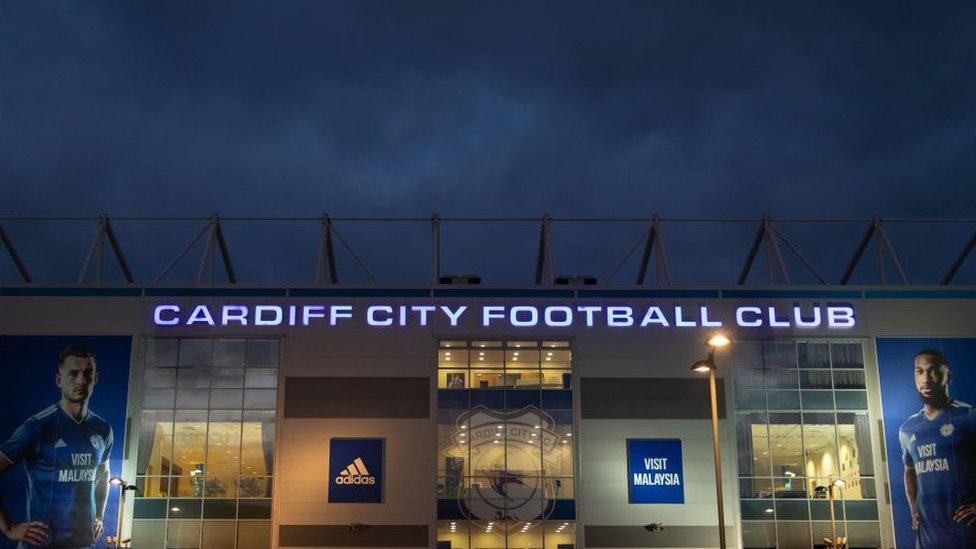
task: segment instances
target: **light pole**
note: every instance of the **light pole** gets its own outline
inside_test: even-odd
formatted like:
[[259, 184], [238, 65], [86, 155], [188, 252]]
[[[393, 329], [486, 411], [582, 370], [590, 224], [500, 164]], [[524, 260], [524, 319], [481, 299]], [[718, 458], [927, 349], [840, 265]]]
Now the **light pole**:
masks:
[[113, 540], [105, 540], [111, 543], [114, 541], [114, 548], [120, 548], [125, 547], [125, 543], [132, 540], [122, 540], [122, 535], [124, 512], [126, 497], [126, 492], [131, 490], [133, 491], [137, 490], [137, 486], [128, 484], [120, 477], [114, 477], [109, 480], [109, 484], [119, 487], [119, 498], [116, 533]]
[[846, 536], [838, 537], [836, 531], [836, 527], [834, 505], [834, 489], [835, 487], [841, 490], [846, 487], [846, 482], [843, 478], [837, 477], [832, 479], [828, 487], [830, 514], [830, 518], [832, 537], [824, 540], [827, 544], [827, 546], [834, 549], [846, 547], [847, 541]]
[[723, 492], [722, 488], [721, 453], [719, 434], [717, 394], [715, 372], [716, 368], [714, 357], [716, 349], [727, 346], [732, 343], [731, 339], [722, 334], [716, 334], [709, 338], [706, 343], [709, 348], [707, 359], [696, 362], [690, 370], [697, 373], [708, 373], [711, 408], [711, 420], [715, 473], [719, 537], [719, 543], [720, 549], [726, 549]]

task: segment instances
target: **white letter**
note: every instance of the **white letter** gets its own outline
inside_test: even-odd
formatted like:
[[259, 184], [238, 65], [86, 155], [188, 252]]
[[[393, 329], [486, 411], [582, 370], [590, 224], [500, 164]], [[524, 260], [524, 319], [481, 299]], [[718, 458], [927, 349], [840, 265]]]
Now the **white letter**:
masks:
[[[538, 324], [538, 311], [535, 307], [529, 306], [516, 306], [511, 308], [509, 313], [511, 325], [519, 327], [534, 326]], [[522, 312], [529, 312], [529, 320], [519, 320], [518, 315]]]
[[821, 322], [821, 314], [820, 307], [818, 306], [813, 307], [813, 316], [812, 320], [808, 321], [803, 318], [800, 306], [794, 306], [794, 320], [797, 327], [806, 328], [812, 328], [820, 326]]
[[709, 320], [708, 315], [708, 307], [703, 305], [700, 308], [701, 325], [704, 327], [720, 327], [724, 324], [720, 321], [713, 321]]
[[392, 318], [387, 318], [384, 320], [376, 320], [375, 315], [376, 312], [380, 311], [392, 314], [392, 307], [386, 306], [372, 306], [367, 309], [367, 324], [371, 326], [390, 326], [393, 322]]
[[320, 305], [307, 305], [302, 307], [302, 323], [304, 326], [308, 326], [311, 318], [324, 318], [324, 306]]
[[[463, 313], [467, 310], [468, 306], [459, 306], [456, 311], [452, 311], [450, 307], [444, 306], [440, 306], [441, 311], [449, 317], [451, 326], [457, 326], [460, 318]], [[487, 326], [487, 316], [485, 326]]]
[[341, 318], [351, 318], [352, 307], [348, 305], [333, 305], [330, 309], [330, 325], [334, 326], [337, 324], [337, 320]]
[[769, 315], [769, 327], [789, 327], [790, 325], [788, 321], [781, 321], [777, 320], [775, 307], [768, 307]]
[[419, 325], [422, 326], [427, 326], [428, 312], [436, 310], [436, 307], [430, 306], [412, 306], [411, 309], [413, 311], [420, 312]]
[[[757, 307], [739, 307], [736, 311], [736, 321], [738, 326], [747, 327], [757, 327], [762, 326], [762, 319], [757, 315], [761, 315], [761, 309]], [[751, 313], [757, 316], [754, 320], [745, 320], [745, 313]]]
[[[222, 326], [227, 326], [232, 321], [237, 321], [243, 326], [247, 326], [247, 307], [234, 305], [226, 305], [222, 307], [221, 322]], [[232, 314], [233, 310], [237, 312], [237, 314]]]
[[490, 324], [490, 320], [494, 318], [504, 318], [504, 306], [483, 306], [483, 326], [488, 327]]
[[697, 322], [693, 320], [685, 321], [682, 317], [682, 310], [681, 306], [675, 306], [675, 326], [680, 327], [692, 327], [697, 325]]
[[[154, 325], [167, 326], [176, 325], [179, 323], [179, 319], [178, 315], [180, 311], [179, 305], [157, 305], [154, 310]], [[161, 313], [166, 312], [171, 312], [175, 315], [172, 318], [164, 320]]]
[[[573, 312], [571, 308], [566, 306], [551, 306], [544, 309], [544, 321], [547, 326], [554, 327], [560, 327], [571, 326], [573, 319]], [[558, 312], [563, 315], [563, 319], [558, 321], [553, 318], [553, 312]]]
[[607, 308], [607, 320], [608, 326], [615, 327], [621, 327], [632, 326], [634, 323], [632, 308], [627, 306], [611, 306]]
[[209, 324], [209, 325], [214, 327], [215, 323], [209, 310], [205, 305], [198, 305], [194, 310], [186, 323], [188, 326], [200, 322]]
[[[281, 324], [283, 317], [283, 311], [281, 307], [275, 306], [262, 306], [260, 305], [255, 307], [254, 326], [272, 326]], [[264, 320], [263, 313], [267, 311], [270, 311], [274, 313], [274, 318], [271, 320]]]
[[602, 307], [594, 306], [579, 306], [577, 310], [585, 313], [586, 317], [586, 326], [591, 327], [594, 325], [594, 314], [600, 311]]
[[662, 310], [657, 306], [650, 306], [645, 314], [641, 323], [641, 327], [645, 327], [651, 324], [658, 324], [664, 327], [668, 327], [669, 324]]
[[852, 328], [855, 324], [854, 308], [847, 306], [827, 306], [828, 326], [830, 327], [845, 328]]

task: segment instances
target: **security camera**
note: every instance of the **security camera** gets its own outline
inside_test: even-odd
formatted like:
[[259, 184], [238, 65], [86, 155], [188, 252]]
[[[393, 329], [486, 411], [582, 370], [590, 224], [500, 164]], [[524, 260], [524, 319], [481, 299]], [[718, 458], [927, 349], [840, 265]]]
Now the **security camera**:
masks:
[[660, 532], [664, 530], [664, 526], [659, 523], [651, 523], [644, 526], [644, 529], [650, 532]]

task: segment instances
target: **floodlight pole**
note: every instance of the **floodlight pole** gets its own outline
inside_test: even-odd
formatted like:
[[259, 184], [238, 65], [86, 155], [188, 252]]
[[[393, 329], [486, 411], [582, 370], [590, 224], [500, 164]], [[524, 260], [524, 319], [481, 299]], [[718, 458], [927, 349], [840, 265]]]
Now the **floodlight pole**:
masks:
[[719, 545], [721, 549], [726, 549], [726, 539], [724, 515], [723, 483], [722, 479], [721, 452], [720, 447], [717, 396], [716, 369], [714, 359], [715, 349], [710, 349], [707, 361], [713, 366], [709, 369], [709, 385], [711, 409], [711, 424], [714, 459], [719, 535]]

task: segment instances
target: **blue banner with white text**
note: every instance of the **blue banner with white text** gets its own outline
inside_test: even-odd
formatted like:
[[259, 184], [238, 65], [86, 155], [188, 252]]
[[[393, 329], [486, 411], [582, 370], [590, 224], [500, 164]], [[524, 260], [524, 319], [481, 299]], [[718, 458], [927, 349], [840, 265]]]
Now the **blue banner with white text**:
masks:
[[628, 485], [629, 503], [654, 504], [684, 504], [682, 449], [681, 439], [627, 439]]

